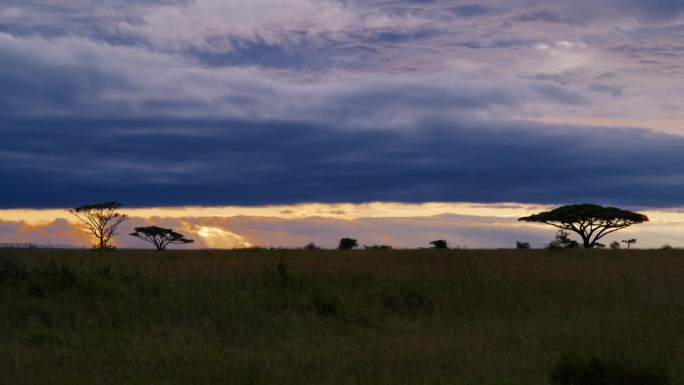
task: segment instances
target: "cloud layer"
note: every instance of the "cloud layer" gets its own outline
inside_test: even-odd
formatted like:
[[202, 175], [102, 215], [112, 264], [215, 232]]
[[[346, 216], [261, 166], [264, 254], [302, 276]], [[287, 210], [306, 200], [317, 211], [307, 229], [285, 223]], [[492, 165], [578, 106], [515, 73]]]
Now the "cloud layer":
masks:
[[114, 199], [129, 206], [198, 205], [248, 205], [303, 202], [448, 201], [562, 203], [583, 201], [636, 207], [670, 207], [683, 205], [684, 89], [674, 80], [684, 76], [684, 5], [676, 1], [486, 1], [480, 2], [287, 0], [220, 1], [216, 0], [176, 1], [21, 1], [9, 0], [0, 9], [0, 135], [0, 207], [67, 207]]

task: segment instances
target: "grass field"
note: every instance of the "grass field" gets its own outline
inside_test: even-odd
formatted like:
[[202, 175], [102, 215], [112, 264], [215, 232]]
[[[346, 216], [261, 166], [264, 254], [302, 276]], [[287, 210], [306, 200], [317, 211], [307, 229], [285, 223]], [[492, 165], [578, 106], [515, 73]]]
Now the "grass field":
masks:
[[[210, 251], [115, 251], [102, 254], [84, 250], [0, 249], [0, 384], [510, 384], [552, 384], [552, 373], [578, 372], [588, 367], [600, 372], [618, 368], [642, 379], [630, 383], [684, 384], [684, 250], [582, 250], [555, 252], [536, 250], [412, 250], [334, 251], [274, 250]], [[579, 383], [582, 374], [576, 374], [573, 382], [556, 378], [556, 383]]]

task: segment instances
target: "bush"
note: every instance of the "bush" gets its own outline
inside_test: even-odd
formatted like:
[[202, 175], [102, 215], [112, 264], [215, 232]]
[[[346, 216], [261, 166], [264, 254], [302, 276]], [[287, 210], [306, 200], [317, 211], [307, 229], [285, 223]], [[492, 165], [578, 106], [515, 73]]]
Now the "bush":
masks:
[[516, 240], [516, 249], [528, 249], [530, 248], [530, 244], [527, 242], [521, 242]]
[[429, 243], [434, 247], [431, 248], [438, 249], [446, 249], [448, 248], [448, 244], [446, 240], [435, 240]]
[[343, 250], [349, 250], [357, 247], [358, 245], [357, 241], [356, 239], [348, 238], [341, 238], [339, 244], [338, 249]]
[[387, 250], [392, 249], [392, 246], [388, 245], [372, 245], [370, 246], [364, 245], [364, 249], [367, 250]]
[[610, 249], [616, 249], [614, 250], [620, 249], [620, 243], [618, 241], [614, 241], [610, 243]]
[[556, 234], [555, 239], [547, 245], [547, 249], [558, 249], [575, 248], [579, 248], [580, 246], [579, 242], [569, 238], [569, 233], [560, 229]]
[[307, 250], [320, 250], [321, 248], [321, 247], [317, 245], [313, 242], [309, 242], [308, 244], [304, 246], [304, 249]]

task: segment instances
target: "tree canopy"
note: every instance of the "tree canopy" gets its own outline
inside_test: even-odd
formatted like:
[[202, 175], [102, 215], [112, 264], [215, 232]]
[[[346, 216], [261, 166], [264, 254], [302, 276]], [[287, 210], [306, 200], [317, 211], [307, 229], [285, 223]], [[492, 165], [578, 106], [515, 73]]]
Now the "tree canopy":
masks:
[[164, 251], [169, 244], [185, 244], [194, 242], [194, 240], [185, 238], [185, 236], [170, 229], [153, 226], [146, 227], [136, 227], [135, 232], [130, 234], [132, 236], [153, 244], [158, 251]]
[[339, 244], [338, 249], [343, 250], [349, 250], [357, 247], [358, 245], [357, 241], [356, 239], [348, 238], [341, 238]]
[[84, 232], [94, 235], [98, 241], [97, 248], [104, 250], [111, 248], [108, 241], [116, 234], [116, 230], [121, 223], [129, 218], [125, 215], [117, 213], [116, 210], [122, 206], [120, 202], [108, 202], [85, 205], [69, 210], [70, 213], [77, 217]]
[[594, 204], [585, 204], [575, 204], [562, 206], [555, 209], [524, 217], [518, 219], [519, 221], [534, 222], [548, 224], [563, 230], [571, 231], [578, 234], [582, 239], [584, 248], [594, 248], [598, 243], [597, 241], [606, 235], [632, 225], [648, 221], [647, 216], [634, 212], [613, 207], [606, 207]]

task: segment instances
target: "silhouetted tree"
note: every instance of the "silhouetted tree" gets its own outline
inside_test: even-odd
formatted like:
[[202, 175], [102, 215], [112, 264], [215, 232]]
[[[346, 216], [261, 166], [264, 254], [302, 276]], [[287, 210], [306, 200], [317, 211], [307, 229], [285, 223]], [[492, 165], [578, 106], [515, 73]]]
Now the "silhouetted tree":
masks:
[[317, 245], [313, 242], [309, 242], [308, 244], [304, 246], [304, 249], [307, 250], [320, 250], [321, 248], [321, 247]]
[[614, 241], [610, 243], [610, 248], [613, 249], [620, 249], [620, 243], [618, 241]]
[[556, 234], [555, 238], [547, 246], [548, 249], [557, 249], [576, 248], [580, 248], [580, 243], [570, 238], [569, 237], [569, 233], [560, 229]]
[[448, 248], [448, 244], [446, 240], [435, 240], [429, 243], [434, 247], [431, 248], [438, 249], [446, 249]]
[[528, 249], [530, 248], [530, 244], [527, 242], [521, 242], [516, 240], [516, 249]]
[[101, 250], [112, 248], [108, 242], [116, 234], [116, 230], [121, 223], [129, 218], [125, 215], [117, 213], [116, 210], [121, 207], [121, 203], [113, 202], [108, 202], [86, 205], [69, 210], [70, 213], [77, 217], [84, 232], [93, 235], [98, 241], [97, 248]]
[[564, 230], [572, 231], [578, 234], [582, 238], [584, 248], [590, 248], [594, 247], [599, 239], [608, 234], [632, 225], [648, 221], [648, 219], [645, 215], [622, 209], [611, 207], [605, 207], [593, 204], [574, 204], [562, 206], [550, 211], [540, 213], [525, 217], [519, 218], [520, 221], [534, 222], [548, 224]]
[[338, 249], [343, 250], [347, 250], [355, 248], [358, 246], [357, 240], [356, 239], [348, 238], [341, 238], [339, 244]]
[[631, 245], [635, 243], [636, 243], [636, 239], [629, 239], [620, 241], [627, 244], [627, 249], [629, 250]]
[[129, 234], [142, 240], [153, 244], [158, 251], [164, 251], [169, 244], [184, 244], [193, 243], [194, 240], [185, 238], [185, 236], [170, 229], [157, 227], [158, 226], [150, 226], [146, 227], [136, 227], [134, 231], [136, 232]]

